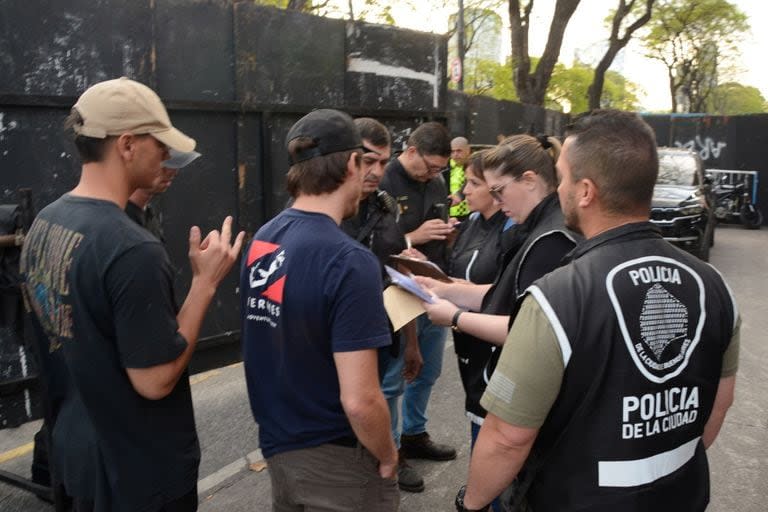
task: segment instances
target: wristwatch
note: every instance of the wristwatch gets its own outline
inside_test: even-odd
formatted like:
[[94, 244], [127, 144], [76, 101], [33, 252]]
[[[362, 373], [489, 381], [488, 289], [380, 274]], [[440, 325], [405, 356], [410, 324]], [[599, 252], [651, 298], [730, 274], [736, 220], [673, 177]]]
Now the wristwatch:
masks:
[[467, 509], [464, 505], [464, 498], [466, 490], [466, 484], [459, 489], [459, 490], [457, 495], [455, 499], [455, 504], [457, 512], [489, 512], [489, 504], [480, 509]]
[[458, 308], [456, 312], [454, 314], [451, 321], [451, 328], [456, 332], [461, 332], [458, 326], [458, 322], [460, 315], [464, 313], [465, 311], [464, 309]]

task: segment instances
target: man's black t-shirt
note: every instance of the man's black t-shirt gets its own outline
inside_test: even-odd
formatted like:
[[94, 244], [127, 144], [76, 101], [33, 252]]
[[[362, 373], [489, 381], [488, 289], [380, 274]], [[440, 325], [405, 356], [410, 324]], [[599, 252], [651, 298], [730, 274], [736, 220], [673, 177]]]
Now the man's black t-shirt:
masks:
[[162, 227], [161, 220], [150, 203], [144, 209], [129, 200], [126, 205], [125, 213], [135, 222], [146, 229], [162, 242], [165, 243], [164, 233]]
[[52, 372], [50, 385], [62, 399], [53, 430], [53, 460], [69, 495], [94, 501], [96, 510], [131, 511], [152, 511], [192, 490], [197, 480], [200, 453], [194, 420], [189, 382], [185, 374], [167, 397], [155, 401], [142, 398], [132, 387], [125, 368], [145, 368], [175, 360], [188, 345], [178, 332], [169, 260], [159, 240], [133, 222], [115, 203], [66, 195], [40, 212], [25, 241], [21, 265], [25, 280], [25, 298], [49, 344], [49, 364], [64, 371]]

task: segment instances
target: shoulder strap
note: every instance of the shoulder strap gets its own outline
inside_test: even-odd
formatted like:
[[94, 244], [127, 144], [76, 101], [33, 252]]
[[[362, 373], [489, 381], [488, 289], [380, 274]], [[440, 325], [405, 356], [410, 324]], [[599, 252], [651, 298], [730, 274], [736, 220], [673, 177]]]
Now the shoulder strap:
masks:
[[385, 213], [380, 210], [376, 209], [369, 217], [365, 225], [361, 229], [356, 238], [357, 241], [362, 243], [370, 234], [375, 226]]

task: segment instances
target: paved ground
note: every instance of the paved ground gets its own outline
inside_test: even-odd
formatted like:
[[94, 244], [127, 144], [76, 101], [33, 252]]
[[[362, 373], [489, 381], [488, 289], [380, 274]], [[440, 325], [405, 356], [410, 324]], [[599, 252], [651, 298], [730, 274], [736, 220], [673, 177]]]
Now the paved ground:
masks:
[[[718, 228], [711, 262], [724, 273], [735, 293], [743, 315], [741, 360], [736, 400], [718, 440], [709, 452], [712, 478], [712, 502], [709, 510], [717, 512], [763, 512], [768, 509], [768, 409], [768, 335], [768, 228], [756, 232], [733, 228]], [[251, 463], [260, 469], [256, 427], [251, 419], [240, 364], [193, 377], [193, 395], [203, 454], [201, 469], [201, 511], [264, 512], [269, 511], [269, 480], [266, 470], [255, 471], [248, 469]], [[430, 404], [430, 431], [437, 440], [451, 443], [459, 449], [458, 460], [446, 463], [418, 462], [414, 464], [425, 474], [427, 490], [420, 494], [403, 494], [401, 510], [405, 512], [432, 510], [450, 510], [455, 491], [466, 479], [469, 431], [467, 420], [462, 415], [463, 399], [451, 345], [446, 350], [446, 363]], [[17, 429], [0, 431], [0, 468], [27, 475], [31, 457], [25, 447], [38, 427], [33, 423]], [[0, 483], [0, 509], [4, 512], [46, 512], [53, 509], [29, 495]]]

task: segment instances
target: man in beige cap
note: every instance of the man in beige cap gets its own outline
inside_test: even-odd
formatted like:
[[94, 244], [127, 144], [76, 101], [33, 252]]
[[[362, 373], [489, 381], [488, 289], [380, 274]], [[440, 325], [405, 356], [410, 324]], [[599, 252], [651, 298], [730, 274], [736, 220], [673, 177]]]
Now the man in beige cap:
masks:
[[232, 217], [227, 217], [220, 231], [213, 231], [202, 241], [199, 227], [190, 228], [190, 261], [193, 277], [188, 295], [180, 310], [174, 302], [169, 260], [161, 242], [123, 213], [129, 196], [138, 188], [149, 188], [159, 175], [171, 149], [190, 153], [196, 142], [174, 128], [158, 95], [142, 84], [123, 78], [95, 84], [78, 99], [67, 121], [84, 166], [78, 186], [42, 210], [31, 227], [22, 255], [25, 300], [34, 317], [33, 324], [43, 348], [43, 368], [55, 419], [52, 429], [52, 464], [66, 493], [74, 498], [74, 510], [148, 511], [189, 511], [197, 509], [197, 479], [200, 454], [186, 369], [194, 350], [203, 318], [220, 281], [228, 273], [241, 248], [243, 233], [231, 244]]

